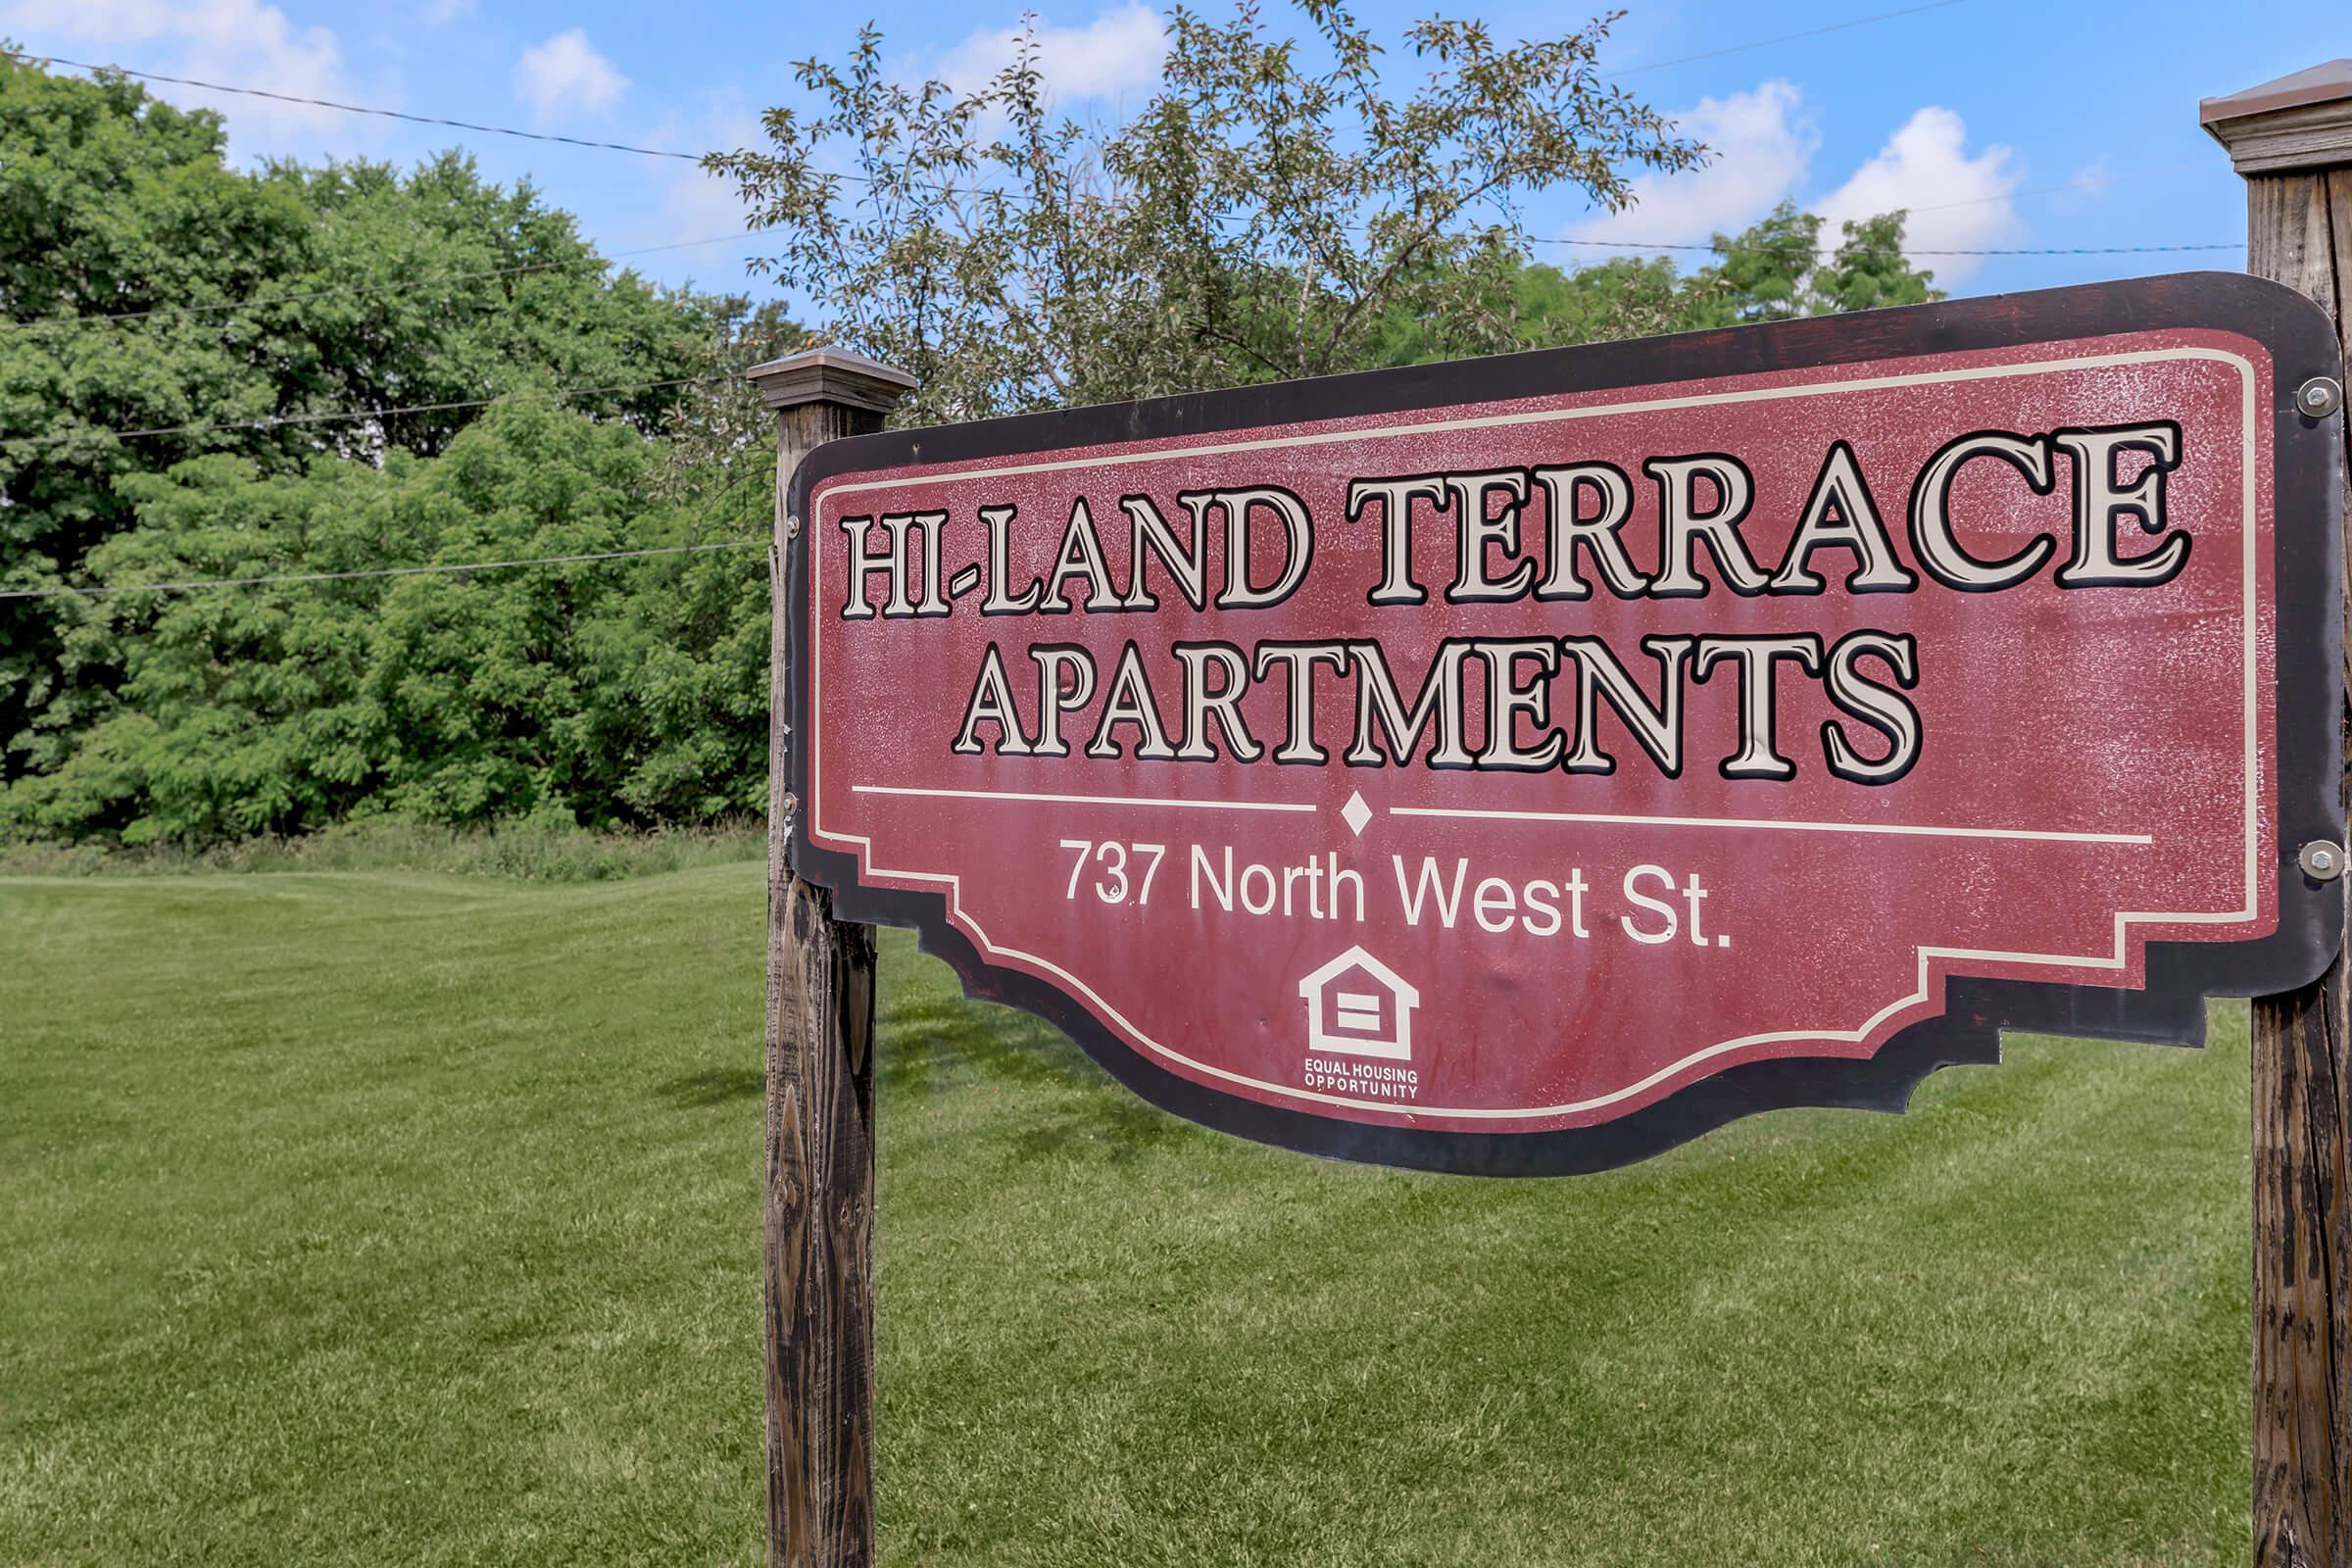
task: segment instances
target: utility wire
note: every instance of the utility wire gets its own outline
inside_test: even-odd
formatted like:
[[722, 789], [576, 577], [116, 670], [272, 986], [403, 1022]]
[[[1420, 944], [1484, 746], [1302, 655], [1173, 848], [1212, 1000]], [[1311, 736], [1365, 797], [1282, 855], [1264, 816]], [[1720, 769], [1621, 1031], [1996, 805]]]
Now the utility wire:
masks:
[[1645, 73], [1849, 29], [1960, 4], [1963, 0], [1930, 0], [1926, 3], [1757, 40], [1666, 60], [1643, 63], [1621, 69], [1612, 69], [1609, 74], [1618, 76]]
[[511, 568], [627, 560], [767, 547], [767, 540], [740, 540], [690, 545], [483, 562], [431, 564], [341, 571], [262, 575], [249, 577], [83, 587], [60, 586], [37, 589], [0, 590], [0, 602], [66, 597], [114, 597], [226, 588], [479, 572]]
[[[363, 422], [398, 415], [486, 408], [500, 400], [494, 397], [360, 410], [344, 410], [135, 429], [86, 428], [0, 439], [0, 447], [58, 444], [89, 436], [107, 435], [121, 440], [333, 422]], [[726, 376], [696, 376], [604, 386], [558, 388], [553, 393], [558, 399], [675, 388], [680, 386], [725, 384], [734, 378]]]
[[2090, 194], [2116, 183], [2188, 172], [2211, 173], [2230, 172], [2228, 166], [2210, 161], [2203, 161], [2160, 166], [2093, 176], [2085, 175], [2066, 182], [1940, 203], [1922, 204], [1904, 209], [1907, 215], [1950, 210], [2022, 198], [2066, 193]]
[[[55, 446], [89, 437], [108, 436], [120, 441], [240, 430], [266, 430], [297, 425], [378, 420], [400, 415], [452, 412], [487, 408], [500, 399], [489, 397], [358, 410], [339, 410], [139, 428], [87, 427], [0, 439], [0, 449]], [[1904, 248], [1907, 256], [2074, 256], [2200, 252], [2237, 249], [2237, 244], [1976, 250]], [[690, 385], [721, 385], [734, 378], [726, 376], [688, 376], [634, 383], [555, 389], [557, 399], [670, 389]], [[1537, 237], [1535, 243], [1652, 252], [1666, 251], [1720, 254], [1714, 246], [1691, 243], [1668, 244]], [[1731, 246], [1731, 253], [1829, 253], [1830, 246]]]
[[[2219, 243], [2096, 247], [2012, 248], [1971, 249], [1899, 247], [1904, 256], [1958, 257], [2084, 256], [2226, 251], [2243, 249], [2243, 241]], [[1719, 253], [1716, 245], [1693, 243], [1656, 243], [1531, 236], [1532, 243], [1656, 252], [1661, 251]], [[1835, 242], [1825, 241], [1814, 244], [1733, 245], [1722, 248], [1720, 253], [1748, 254], [1780, 252], [1829, 254], [1837, 248]]]
[[422, 115], [135, 70], [114, 64], [85, 63], [58, 57], [5, 49], [0, 54], [25, 63], [63, 65], [76, 70], [109, 72], [137, 78], [331, 110], [544, 142], [629, 153], [648, 157], [700, 162], [703, 155], [581, 138]]
[[[39, 66], [61, 66], [90, 72], [106, 72], [146, 80], [191, 86], [210, 91], [255, 97], [420, 123], [602, 150], [611, 150], [649, 157], [701, 163], [707, 158], [728, 156], [716, 150], [706, 153], [682, 152], [565, 136], [340, 102], [136, 70], [114, 63], [85, 63], [54, 55], [0, 49], [0, 57]], [[821, 177], [865, 184], [884, 183], [870, 176], [827, 172]], [[962, 194], [958, 187], [913, 180], [914, 185], [948, 194]], [[1010, 193], [1015, 200], [1027, 200], [1018, 192]]]
[[[15, 50], [0, 50], [1, 55], [30, 64], [56, 64], [82, 71], [106, 71], [140, 79], [194, 87], [204, 90], [510, 137], [650, 157], [698, 163], [710, 155], [583, 138], [413, 113], [136, 70], [116, 64], [97, 64]], [[1637, 74], [1830, 33], [1959, 4], [1963, 0], [1931, 0], [1922, 4], [1670, 60], [1651, 62], [1610, 73], [1617, 75]]]
[[[2225, 167], [2203, 162], [2175, 164], [2071, 180], [2067, 182], [1940, 203], [1923, 204], [1902, 209], [1906, 217], [2043, 195], [2093, 191], [2115, 183], [2187, 172], [2216, 172]], [[2006, 256], [2137, 254], [2163, 252], [2220, 251], [2242, 249], [2243, 241], [2191, 245], [2018, 249], [1921, 249], [1906, 244], [1902, 249], [1907, 256]], [[1534, 243], [1639, 249], [1645, 251], [1682, 250], [1714, 251], [1714, 245], [1642, 244], [1638, 242], [1580, 239], [1549, 239], [1531, 236]], [[1802, 251], [1804, 246], [1739, 245], [1728, 248], [1735, 253], [1786, 250]], [[1834, 247], [1826, 243], [1815, 248], [1825, 253]]]
[[[139, 71], [114, 64], [96, 64], [13, 50], [0, 50], [0, 56], [33, 64], [54, 64], [86, 71], [108, 71], [134, 77], [463, 129], [700, 163], [704, 155], [589, 140], [274, 92]], [[1641, 65], [1611, 74], [1629, 74], [1856, 27], [1958, 4], [1964, 0], [1932, 0], [1928, 3], [1703, 53]], [[1957, 257], [2119, 255], [2239, 249], [2240, 242], [2204, 245], [1921, 250], [1905, 247], [1906, 254]], [[1651, 252], [1677, 250], [1713, 252], [1715, 246], [1537, 238], [1534, 242]], [[811, 172], [813, 177], [870, 184], [881, 183], [868, 176], [833, 172]], [[966, 194], [958, 187], [908, 182], [948, 194]], [[1919, 209], [1925, 211], [2000, 199], [1982, 198]], [[1744, 246], [1734, 248], [1747, 253], [1791, 247]], [[1030, 199], [1022, 192], [998, 192], [1017, 202]]]
[[[617, 258], [760, 237], [755, 231], [612, 253], [612, 257], [519, 265], [477, 271], [445, 273], [397, 282], [99, 315], [0, 321], [0, 332], [38, 333], [77, 327], [262, 308], [334, 298], [419, 290], [438, 285], [579, 268], [602, 268]], [[1906, 255], [1942, 257], [2096, 255], [2232, 250], [2243, 242], [2193, 245], [2076, 248], [1978, 249], [1902, 247]], [[1714, 245], [1530, 237], [1532, 243], [1633, 250], [1716, 252]], [[1934, 211], [2083, 187], [2071, 184], [1907, 209], [1907, 213]], [[1742, 254], [1805, 250], [1801, 245], [1751, 245], [1729, 246], [1730, 252]], [[2173, 172], [2173, 168], [2107, 176], [2108, 181]], [[1824, 243], [1813, 248], [1825, 252], [1835, 247]]]
[[568, 269], [603, 269], [619, 258], [755, 238], [755, 231], [748, 231], [615, 252], [611, 256], [590, 256], [573, 260], [523, 264], [476, 271], [445, 273], [380, 284], [361, 285], [294, 294], [258, 297], [88, 316], [40, 318], [17, 321], [0, 321], [0, 331], [34, 332], [88, 325], [252, 309], [333, 298], [422, 289], [445, 283], [472, 281]]

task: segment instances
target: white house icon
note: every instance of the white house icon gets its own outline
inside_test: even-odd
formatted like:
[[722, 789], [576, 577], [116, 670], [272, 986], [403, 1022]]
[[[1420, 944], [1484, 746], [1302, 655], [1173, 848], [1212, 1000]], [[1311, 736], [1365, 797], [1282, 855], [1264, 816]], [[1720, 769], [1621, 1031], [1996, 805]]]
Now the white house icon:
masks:
[[1410, 1016], [1419, 1004], [1418, 991], [1358, 946], [1350, 948], [1302, 978], [1298, 989], [1308, 1008], [1310, 1050], [1395, 1059], [1410, 1059]]

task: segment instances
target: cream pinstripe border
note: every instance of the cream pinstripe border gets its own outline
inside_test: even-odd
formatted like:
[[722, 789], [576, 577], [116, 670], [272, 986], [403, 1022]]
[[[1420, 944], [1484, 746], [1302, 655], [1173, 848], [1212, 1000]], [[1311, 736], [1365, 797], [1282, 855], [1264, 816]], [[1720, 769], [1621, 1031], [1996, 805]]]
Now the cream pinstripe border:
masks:
[[[1130, 454], [1025, 464], [978, 465], [921, 476], [925, 485], [972, 478], [1073, 470], [1121, 464], [1561, 422], [1601, 416], [2182, 361], [2222, 363], [2237, 370], [2241, 384], [2243, 790], [2245, 830], [2245, 907], [2229, 911], [2128, 911], [2115, 914], [2111, 954], [2054, 955], [1921, 946], [1916, 990], [1886, 1004], [1852, 1029], [1779, 1030], [1717, 1042], [1610, 1094], [1576, 1102], [1518, 1108], [1397, 1106], [1275, 1084], [1199, 1060], [1153, 1040], [1076, 975], [1040, 956], [996, 944], [961, 906], [958, 876], [874, 866], [871, 839], [822, 827], [825, 797], [817, 753], [819, 722], [809, 722], [810, 835], [838, 848], [855, 848], [864, 873], [947, 887], [950, 918], [986, 954], [1061, 982], [1133, 1044], [1193, 1076], [1219, 1080], [1281, 1098], [1400, 1119], [1533, 1120], [1601, 1109], [1645, 1093], [1692, 1067], [1746, 1047], [1807, 1041], [1862, 1045], [1880, 1027], [1930, 1001], [1937, 962], [1958, 961], [2121, 970], [2129, 962], [2132, 926], [2146, 924], [2220, 924], [2255, 918], [2259, 911], [2259, 732], [2257, 654], [2257, 374], [2245, 357], [2216, 349], [2179, 348], [1836, 381], [1431, 421], [1398, 426], [1187, 446]], [[810, 505], [818, 511], [829, 497], [893, 487], [908, 481], [888, 479], [821, 486]], [[809, 635], [811, 697], [820, 712], [821, 635]], [[810, 589], [822, 579], [818, 559], [822, 528], [807, 528]]]

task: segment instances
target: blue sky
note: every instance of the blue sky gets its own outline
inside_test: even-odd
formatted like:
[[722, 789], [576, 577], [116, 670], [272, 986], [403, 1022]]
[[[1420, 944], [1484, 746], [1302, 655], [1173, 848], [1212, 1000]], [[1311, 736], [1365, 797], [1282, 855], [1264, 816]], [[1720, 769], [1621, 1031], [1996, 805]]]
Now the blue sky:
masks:
[[[1711, 170], [1645, 184], [1639, 209], [1605, 219], [1565, 198], [1534, 209], [1536, 231], [1551, 239], [1687, 243], [1747, 222], [1785, 195], [1835, 218], [1907, 204], [1920, 250], [2230, 243], [2243, 238], [2241, 185], [2197, 122], [2196, 103], [2352, 51], [2352, 9], [2183, 1], [1956, 0], [1913, 10], [1902, 0], [1804, 0], [1773, 6], [1707, 0], [1629, 0], [1603, 58], [1630, 87], [1717, 151]], [[680, 150], [746, 144], [768, 105], [796, 101], [790, 63], [810, 54], [837, 58], [868, 18], [907, 72], [969, 77], [1000, 55], [1023, 6], [909, 0], [763, 4], [383, 0], [366, 7], [292, 0], [0, 0], [0, 31], [30, 48], [73, 58], [435, 115]], [[529, 176], [612, 254], [735, 234], [742, 218], [729, 192], [686, 163], [511, 140], [162, 85], [166, 97], [222, 109], [237, 158], [363, 156], [405, 162], [460, 141], [500, 180]], [[1109, 117], [1147, 96], [1158, 53], [1158, 12], [1133, 0], [1044, 0], [1039, 9], [1046, 70], [1068, 106]], [[1972, 294], [2243, 262], [2235, 249], [2172, 255], [1922, 258], [1955, 293]], [[739, 238], [630, 259], [656, 277], [736, 287], [758, 240]], [[1584, 13], [1534, 0], [1501, 0], [1477, 11], [1501, 36], [1529, 36], [1582, 22]], [[1390, 38], [1433, 0], [1370, 0], [1357, 14]], [[1876, 16], [1868, 24], [1745, 49], [1742, 45]], [[1548, 246], [1558, 259], [1612, 254], [1592, 247]]]

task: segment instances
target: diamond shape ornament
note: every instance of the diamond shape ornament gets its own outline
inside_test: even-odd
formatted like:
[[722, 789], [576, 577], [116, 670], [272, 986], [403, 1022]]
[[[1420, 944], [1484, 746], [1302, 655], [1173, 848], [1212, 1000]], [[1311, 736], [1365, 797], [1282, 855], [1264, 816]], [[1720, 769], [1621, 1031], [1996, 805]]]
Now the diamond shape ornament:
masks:
[[1351, 792], [1349, 799], [1342, 808], [1341, 814], [1353, 835], [1359, 837], [1373, 813], [1358, 792]]

